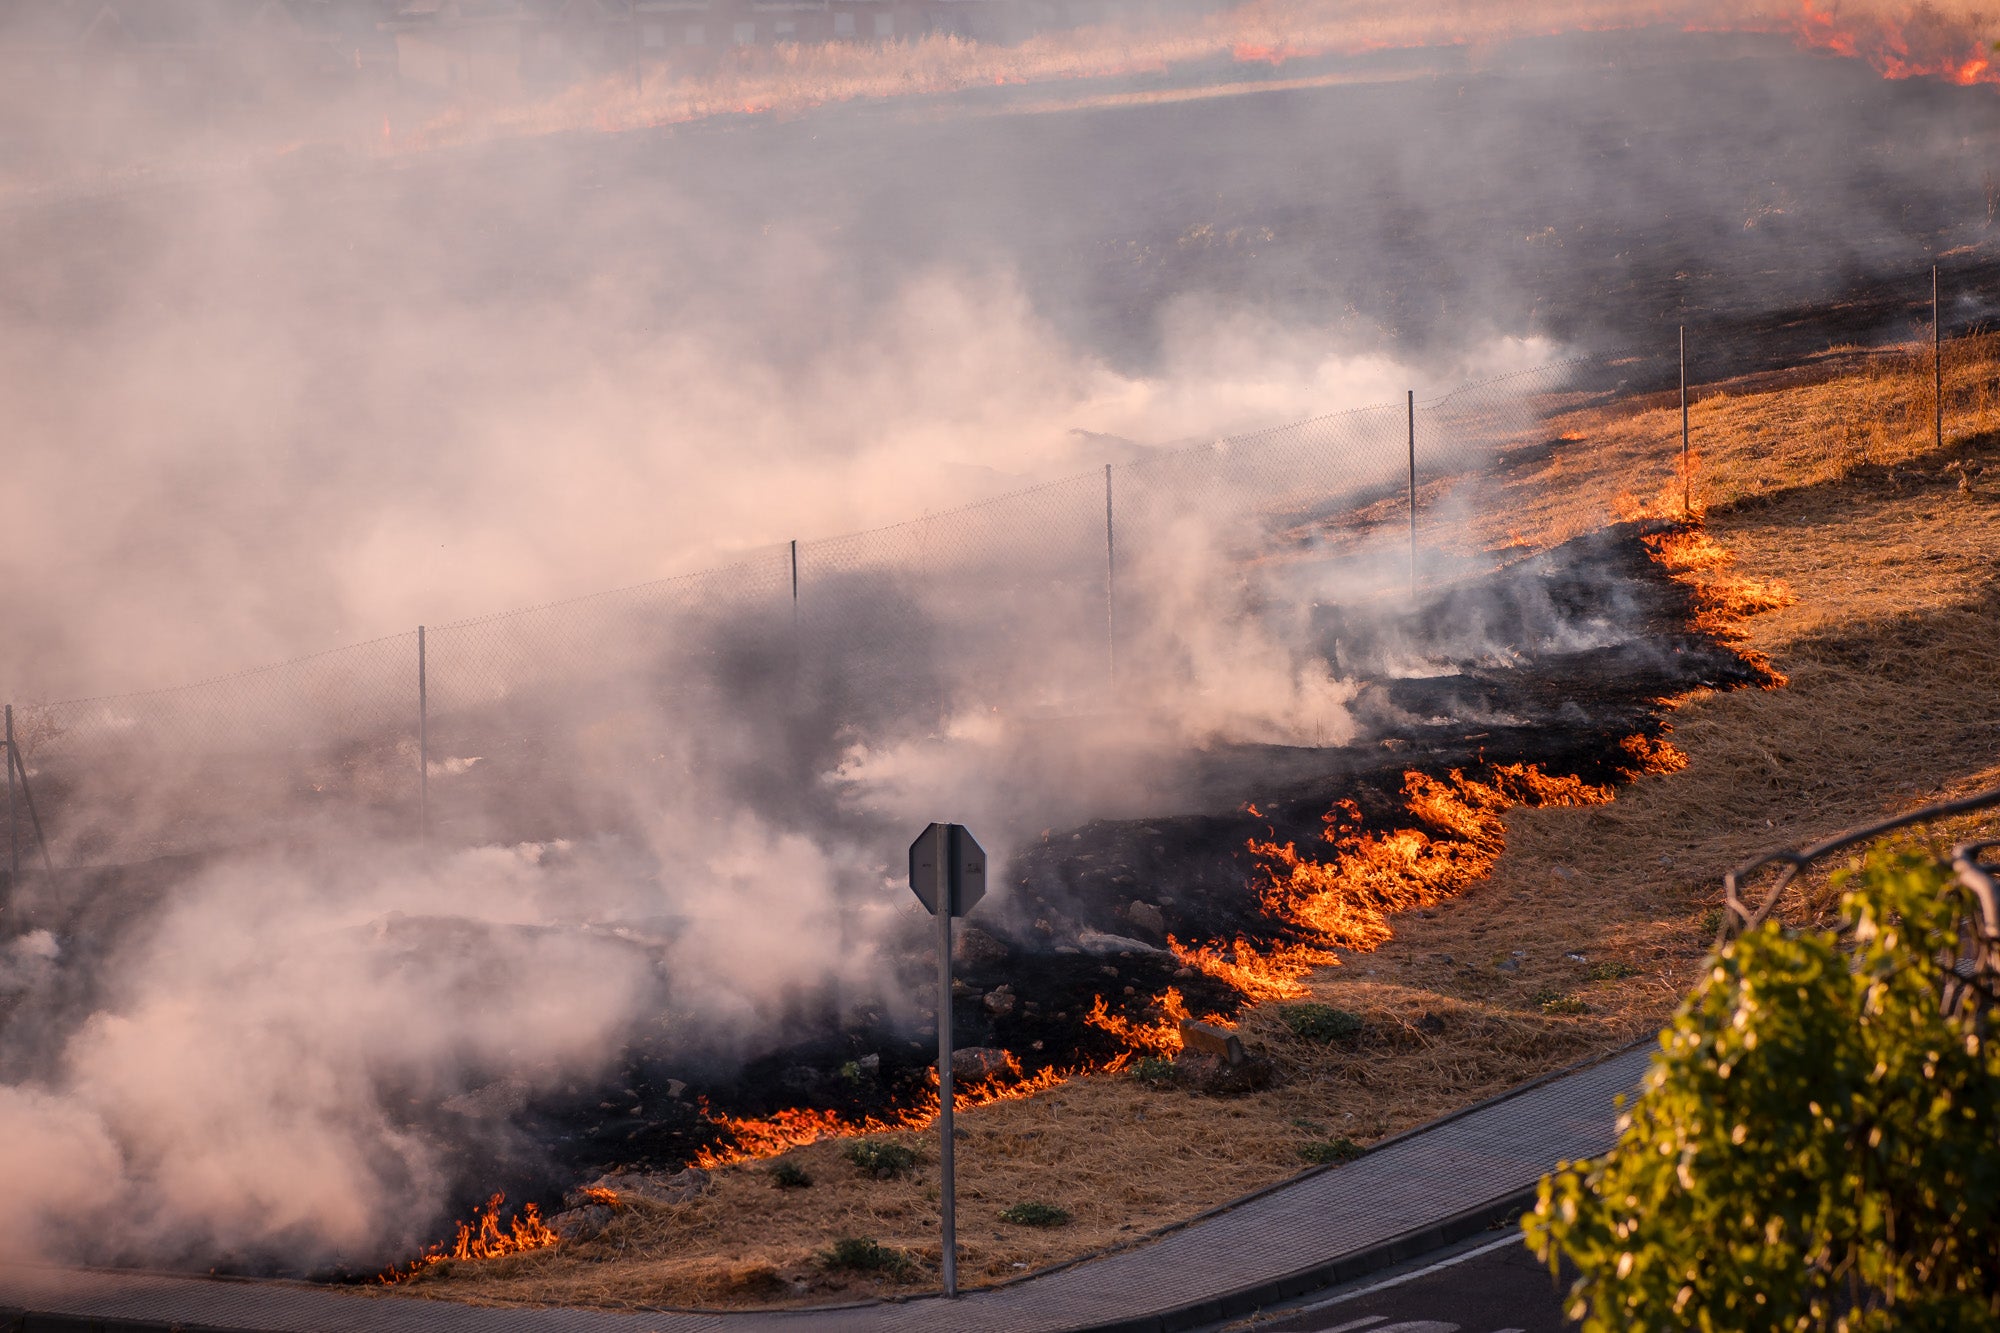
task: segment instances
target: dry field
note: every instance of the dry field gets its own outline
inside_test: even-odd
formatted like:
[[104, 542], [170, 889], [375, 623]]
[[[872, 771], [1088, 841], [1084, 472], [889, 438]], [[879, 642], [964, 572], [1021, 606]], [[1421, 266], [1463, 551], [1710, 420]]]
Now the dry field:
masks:
[[1204, 91], [1225, 94], [1241, 73], [1219, 78], [1219, 66], [1274, 69], [1290, 60], [1391, 51], [1458, 49], [1473, 53], [1525, 38], [1667, 25], [1692, 31], [1781, 34], [1815, 49], [1864, 58], [1893, 77], [1933, 73], [1969, 83], [1995, 79], [1981, 55], [2000, 20], [1984, 0], [1831, 0], [1803, 5], [1789, 0], [1546, 0], [1504, 4], [1458, 2], [1414, 6], [1394, 0], [1255, 0], [1197, 18], [1141, 20], [1039, 34], [1017, 44], [998, 45], [939, 35], [891, 43], [788, 44], [753, 52], [700, 72], [661, 65], [623, 72], [539, 100], [461, 100], [417, 125], [399, 126], [374, 151], [396, 154], [501, 138], [584, 130], [622, 131], [745, 113], [797, 114], [826, 105], [938, 96], [1016, 85], [1210, 73]]
[[[1607, 806], [1517, 809], [1505, 817], [1506, 848], [1492, 874], [1443, 907], [1397, 916], [1390, 941], [1313, 974], [1312, 997], [1365, 1018], [1361, 1037], [1319, 1045], [1293, 1037], [1273, 1006], [1248, 1012], [1241, 1033], [1283, 1071], [1274, 1089], [1227, 1101], [1147, 1086], [1128, 1073], [1079, 1079], [1038, 1097], [964, 1113], [959, 1154], [961, 1279], [986, 1284], [1125, 1243], [1304, 1169], [1303, 1147], [1344, 1137], [1364, 1143], [1424, 1122], [1535, 1075], [1643, 1038], [1670, 1015], [1714, 936], [1722, 872], [1746, 858], [2000, 779], [2000, 442], [1990, 410], [2000, 344], [1988, 338], [1953, 347], [1950, 424], [1942, 453], [1931, 447], [1928, 364], [1834, 355], [1819, 365], [1705, 392], [1693, 413], [1708, 534], [1735, 554], [1735, 569], [1700, 571], [1726, 595], [1733, 575], [1788, 584], [1797, 601], [1745, 620], [1746, 647], [1769, 655], [1789, 686], [1680, 699], [1672, 739], [1690, 760], [1683, 772], [1637, 780]], [[722, 1169], [705, 1196], [675, 1206], [628, 1205], [597, 1239], [480, 1264], [445, 1265], [400, 1293], [472, 1301], [685, 1306], [814, 1303], [921, 1290], [936, 1281], [935, 1156], [925, 1134], [907, 1134], [920, 1164], [897, 1180], [865, 1176], [829, 1141], [781, 1158], [811, 1177], [811, 1187], [778, 1189], [767, 1161]], [[1573, 439], [1511, 482], [1520, 503], [1546, 498], [1549, 522], [1566, 521], [1576, 495], [1600, 497], [1606, 512], [1680, 489], [1658, 446], [1678, 408], [1645, 402], [1568, 427]], [[828, 1271], [815, 1257], [841, 1237], [869, 1237], [908, 1256], [900, 1276]], [[1067, 1225], [1037, 1229], [1002, 1221], [1003, 1209], [1037, 1201], [1069, 1211]], [[1808, 911], [1825, 875], [1803, 884], [1794, 911]]]

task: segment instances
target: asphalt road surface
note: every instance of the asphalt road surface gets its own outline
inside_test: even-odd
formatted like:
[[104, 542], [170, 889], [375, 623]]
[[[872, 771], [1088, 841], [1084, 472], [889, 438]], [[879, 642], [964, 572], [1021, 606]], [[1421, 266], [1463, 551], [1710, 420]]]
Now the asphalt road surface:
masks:
[[1227, 1324], [1228, 1333], [1554, 1333], [1576, 1327], [1563, 1319], [1561, 1294], [1567, 1279], [1559, 1286], [1524, 1247], [1517, 1229], [1501, 1234], [1490, 1233], [1436, 1252], [1399, 1269], [1375, 1275], [1343, 1287], [1314, 1294], [1254, 1318]]

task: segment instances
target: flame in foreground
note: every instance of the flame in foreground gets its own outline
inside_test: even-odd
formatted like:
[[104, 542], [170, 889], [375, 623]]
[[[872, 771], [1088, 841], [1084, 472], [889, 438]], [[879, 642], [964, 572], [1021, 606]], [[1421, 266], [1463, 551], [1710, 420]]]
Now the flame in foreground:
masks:
[[406, 1265], [392, 1267], [379, 1275], [378, 1281], [386, 1286], [407, 1281], [446, 1262], [497, 1258], [505, 1255], [551, 1247], [557, 1244], [560, 1236], [541, 1220], [538, 1205], [528, 1202], [504, 1229], [500, 1221], [500, 1210], [506, 1198], [496, 1192], [469, 1222], [459, 1221], [455, 1241], [435, 1243]]

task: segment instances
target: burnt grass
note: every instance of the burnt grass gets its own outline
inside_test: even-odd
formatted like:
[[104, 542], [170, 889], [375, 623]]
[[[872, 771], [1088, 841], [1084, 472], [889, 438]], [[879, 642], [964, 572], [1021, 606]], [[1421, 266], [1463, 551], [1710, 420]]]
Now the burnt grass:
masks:
[[[1402, 793], [1407, 773], [1478, 775], [1484, 765], [1522, 762], [1593, 783], [1617, 783], [1628, 775], [1624, 738], [1662, 733], [1666, 700], [1695, 689], [1762, 684], [1760, 669], [1693, 627], [1693, 593], [1648, 558], [1641, 526], [1626, 523], [1440, 595], [1396, 625], [1345, 623], [1329, 608], [1318, 628], [1349, 657], [1368, 658], [1373, 636], [1393, 632], [1420, 643], [1480, 638], [1490, 650], [1433, 676], [1379, 680], [1365, 687], [1356, 705], [1368, 727], [1365, 741], [1342, 747], [1224, 746], [1188, 756], [1206, 812], [1092, 822], [1049, 832], [1006, 865], [1005, 911], [978, 913], [959, 926], [953, 1011], [955, 1046], [1006, 1049], [1027, 1073], [1109, 1060], [1125, 1049], [1119, 1039], [1084, 1020], [1099, 996], [1114, 1013], [1144, 1021], [1168, 986], [1179, 988], [1191, 1010], [1234, 1014], [1244, 1001], [1225, 984], [1182, 966], [1164, 943], [1303, 942], [1293, 926], [1262, 911], [1251, 839], [1323, 846], [1324, 817], [1337, 801], [1351, 801], [1371, 830], [1412, 826]], [[821, 1000], [801, 998], [794, 1029], [808, 1035], [731, 1069], [690, 1069], [668, 1049], [634, 1048], [613, 1083], [533, 1107], [536, 1136], [549, 1146], [561, 1173], [578, 1179], [611, 1168], [669, 1170], [730, 1141], [700, 1109], [751, 1119], [791, 1108], [884, 1118], [929, 1101], [935, 1028], [832, 1023]], [[926, 947], [903, 961], [911, 993], [934, 994], [934, 960]], [[1595, 626], [1609, 643], [1565, 648], [1556, 629]]]
[[[1630, 760], [1619, 744], [1633, 734], [1660, 735], [1669, 700], [1692, 690], [1762, 684], [1761, 669], [1694, 627], [1695, 595], [1651, 560], [1641, 538], [1658, 525], [1620, 524], [1433, 595], [1401, 615], [1319, 607], [1313, 628], [1342, 673], [1365, 682], [1353, 704], [1362, 736], [1346, 746], [1219, 745], [1186, 753], [1175, 813], [1050, 829], [995, 871], [996, 893], [959, 929], [953, 1009], [955, 1046], [1005, 1049], [1027, 1074], [1105, 1062], [1125, 1049], [1115, 1036], [1085, 1021], [1099, 996], [1115, 1014], [1146, 1021], [1169, 986], [1196, 1012], [1237, 1013], [1244, 1001], [1224, 983], [1184, 967], [1165, 947], [1168, 934], [1185, 944], [1309, 942], [1261, 908], [1250, 840], [1292, 842], [1310, 859], [1336, 802], [1352, 802], [1367, 830], [1412, 826], [1403, 793], [1407, 773], [1479, 775], [1485, 765], [1522, 762], [1598, 784], [1622, 781]], [[565, 1190], [612, 1169], [672, 1171], [732, 1141], [715, 1117], [760, 1118], [788, 1108], [887, 1119], [931, 1101], [935, 1026], [902, 1026], [820, 991], [800, 991], [778, 1029], [791, 1039], [743, 1058], [692, 1055], [663, 1036], [635, 1041], [608, 1078], [541, 1093], [509, 1115], [513, 1132], [467, 1134], [459, 1117], [406, 1098], [411, 1126], [428, 1126], [461, 1190], [434, 1231], [441, 1236], [497, 1189], [553, 1212]], [[10, 898], [24, 925], [47, 925], [77, 945], [52, 985], [0, 1007], [0, 1052], [21, 1068], [49, 1064], [57, 1050], [23, 1034], [58, 1029], [60, 1014], [93, 1008], [102, 965], [204, 861], [170, 858], [27, 879]], [[928, 932], [915, 932], [897, 966], [915, 1012], [934, 1009], [935, 965]], [[202, 1255], [202, 1266], [239, 1273], [284, 1271], [267, 1255]], [[1420, 645], [1429, 675], [1395, 675], [1378, 667]], [[375, 1269], [316, 1273], [329, 1280], [369, 1280]]]

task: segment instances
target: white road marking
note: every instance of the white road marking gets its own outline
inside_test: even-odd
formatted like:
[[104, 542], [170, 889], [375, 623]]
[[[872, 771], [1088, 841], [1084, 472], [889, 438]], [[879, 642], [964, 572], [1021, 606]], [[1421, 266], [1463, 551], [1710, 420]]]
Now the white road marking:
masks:
[[[1290, 1311], [1289, 1314], [1306, 1314], [1347, 1302], [1413, 1281], [1507, 1246], [1521, 1244], [1518, 1232], [1511, 1232], [1506, 1236], [1474, 1249], [1466, 1251], [1420, 1269], [1394, 1277], [1359, 1290], [1346, 1293]], [[1341, 1326], [1342, 1329], [1358, 1329], [1369, 1326], [1370, 1320]], [[1390, 1333], [1386, 1328], [1375, 1333]], [[1328, 1333], [1339, 1333], [1338, 1329]]]

